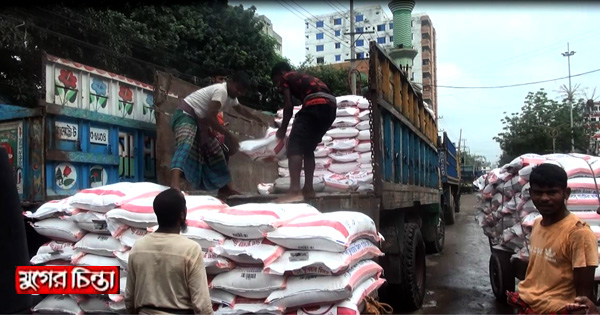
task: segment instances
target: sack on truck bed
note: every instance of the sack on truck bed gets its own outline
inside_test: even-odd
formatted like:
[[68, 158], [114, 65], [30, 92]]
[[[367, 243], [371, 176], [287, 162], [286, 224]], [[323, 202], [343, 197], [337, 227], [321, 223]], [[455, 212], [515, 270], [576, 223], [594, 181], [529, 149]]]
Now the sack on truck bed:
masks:
[[336, 139], [331, 142], [331, 143], [326, 146], [331, 149], [340, 151], [353, 150], [355, 149], [359, 142], [355, 139]]
[[235, 294], [235, 295], [253, 299], [267, 298], [271, 292], [285, 288], [286, 284], [286, 277], [279, 275], [267, 274], [262, 272], [262, 268], [258, 267], [239, 267], [230, 271], [217, 275], [211, 282], [210, 287], [223, 290]]
[[354, 289], [366, 280], [370, 278], [378, 279], [383, 269], [376, 263], [370, 260], [366, 260], [357, 263], [341, 275], [335, 276], [320, 276], [308, 275], [288, 278], [287, 284], [285, 289], [272, 292], [266, 300], [267, 303], [276, 306], [287, 308], [315, 305], [318, 305], [340, 301], [350, 298]]
[[371, 296], [376, 295], [377, 291], [386, 281], [383, 279], [377, 279], [369, 278], [357, 286], [353, 291], [351, 297], [341, 302], [334, 304], [306, 307], [294, 310], [286, 310], [286, 315], [308, 315], [321, 314], [358, 315], [363, 314], [364, 306], [364, 298], [367, 296]]
[[86, 189], [80, 191], [71, 198], [70, 205], [77, 208], [93, 211], [102, 212], [106, 212], [117, 207], [123, 203], [136, 198], [139, 196], [154, 192], [157, 194], [169, 188], [168, 187], [152, 183], [144, 182], [138, 183], [123, 182], [94, 188]]
[[88, 232], [100, 234], [111, 234], [107, 227], [106, 218], [104, 214], [92, 211], [82, 211], [70, 217], [71, 220], [75, 222], [78, 227]]
[[237, 315], [252, 314], [273, 315], [277, 315], [281, 314], [283, 310], [282, 308], [264, 303], [264, 299], [249, 299], [240, 297], [236, 297], [236, 298], [232, 306], [228, 306], [222, 305], [213, 313], [216, 315]]
[[377, 246], [368, 240], [361, 239], [353, 242], [344, 253], [340, 253], [321, 251], [309, 251], [289, 250], [285, 252], [276, 260], [272, 264], [265, 265], [264, 272], [269, 274], [288, 275], [336, 275], [346, 271], [350, 266], [362, 260], [367, 260], [384, 255]]
[[332, 174], [332, 175], [324, 177], [325, 185], [325, 191], [330, 192], [347, 192], [354, 191], [358, 185], [356, 181], [352, 179], [350, 179], [343, 175], [337, 174]]
[[330, 129], [330, 130], [326, 132], [326, 134], [334, 139], [354, 138], [359, 135], [359, 130], [355, 128], [351, 127], [341, 127], [339, 128]]
[[69, 205], [71, 197], [59, 200], [55, 200], [49, 201], [40, 206], [35, 212], [27, 211], [23, 213], [26, 217], [30, 219], [41, 220], [58, 217], [65, 215], [71, 214], [75, 209]]
[[113, 251], [125, 251], [126, 249], [118, 240], [113, 237], [109, 235], [103, 235], [91, 233], [88, 233], [79, 241], [75, 244], [75, 249], [85, 253], [98, 255], [103, 256], [113, 257]]
[[353, 116], [357, 116], [359, 114], [360, 110], [358, 107], [354, 107], [353, 106], [349, 107], [346, 107], [338, 108], [336, 112], [336, 116], [339, 117]]
[[240, 142], [240, 151], [250, 157], [254, 161], [274, 161], [286, 159], [286, 144], [287, 138], [282, 140], [276, 138], [277, 129], [273, 128], [269, 128], [264, 138], [255, 140], [248, 140]]
[[335, 252], [344, 252], [354, 240], [361, 239], [367, 239], [377, 243], [381, 240], [376, 230], [375, 224], [372, 219], [363, 213], [351, 211], [337, 211], [295, 219], [285, 224], [274, 231], [267, 234], [267, 239], [288, 249], [311, 250], [319, 250]]
[[275, 260], [284, 252], [284, 248], [273, 243], [265, 239], [247, 240], [230, 239], [225, 241], [224, 243], [211, 248], [210, 251], [216, 254], [230, 259], [238, 264], [245, 265], [261, 265], [268, 264]]
[[60, 260], [71, 261], [71, 257], [75, 254], [74, 247], [74, 243], [68, 242], [50, 241], [39, 247], [36, 255], [31, 258], [30, 263], [33, 265], [37, 265], [42, 264], [56, 260]]
[[232, 270], [236, 266], [233, 262], [226, 258], [215, 254], [211, 252], [205, 252], [203, 258], [205, 268], [208, 275], [215, 275]]
[[337, 117], [332, 124], [331, 127], [335, 128], [352, 127], [353, 127], [359, 123], [360, 121], [357, 117], [353, 116], [348, 116], [346, 117]]
[[46, 237], [53, 240], [63, 241], [70, 242], [77, 242], [84, 236], [86, 232], [78, 227], [75, 222], [69, 220], [65, 220], [57, 218], [50, 218], [44, 220], [38, 221], [34, 223], [30, 223], [37, 233]]
[[54, 313], [74, 315], [83, 315], [84, 313], [75, 300], [71, 297], [67, 295], [47, 295], [42, 301], [32, 308], [33, 313]]
[[187, 224], [187, 231], [180, 233], [189, 239], [199, 243], [203, 251], [208, 251], [209, 248], [223, 243], [225, 240], [225, 236], [218, 232], [212, 229], [204, 220], [204, 218], [206, 215], [211, 213], [211, 211], [196, 211], [187, 214], [186, 220]]
[[307, 204], [286, 204], [264, 203], [249, 203], [233, 207], [226, 208], [214, 213], [207, 213], [204, 220], [210, 227], [219, 232], [232, 238], [245, 239], [256, 239], [263, 238], [265, 233], [272, 231], [279, 226], [297, 217], [315, 215], [320, 213], [317, 209]]

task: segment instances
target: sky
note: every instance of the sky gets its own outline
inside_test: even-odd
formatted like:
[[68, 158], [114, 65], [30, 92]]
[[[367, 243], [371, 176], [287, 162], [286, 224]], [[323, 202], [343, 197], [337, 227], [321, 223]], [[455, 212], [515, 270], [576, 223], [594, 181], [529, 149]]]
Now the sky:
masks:
[[[571, 59], [571, 75], [600, 69], [600, 3], [588, 2], [556, 2], [546, 3], [488, 2], [437, 2], [417, 0], [413, 13], [425, 13], [429, 15], [436, 30], [437, 40], [438, 85], [469, 87], [508, 85], [568, 77], [568, 59], [560, 54], [567, 51], [567, 41], [575, 54]], [[498, 89], [462, 89], [438, 87], [439, 130], [447, 131], [452, 141], [457, 142], [462, 129], [462, 139], [466, 139], [466, 149], [472, 153], [482, 155], [495, 164], [502, 151], [493, 139], [502, 129], [501, 118], [508, 114], [519, 111], [528, 92], [534, 92], [543, 87], [552, 99], [561, 99], [559, 91], [561, 85], [569, 85], [566, 78], [545, 83], [518, 87]], [[349, 1], [341, 0], [323, 1], [278, 0], [274, 1], [228, 1], [232, 5], [242, 4], [245, 8], [254, 5], [257, 9], [257, 14], [263, 14], [272, 21], [274, 29], [283, 39], [283, 55], [297, 65], [305, 59], [304, 36], [304, 20], [289, 11], [289, 5], [308, 15], [307, 11], [314, 15], [334, 13], [334, 7], [349, 8]], [[597, 86], [595, 99], [600, 100], [600, 71], [589, 74], [571, 78], [572, 86], [578, 84], [589, 97]], [[371, 4], [380, 4], [391, 17], [386, 1], [354, 1], [354, 8]]]

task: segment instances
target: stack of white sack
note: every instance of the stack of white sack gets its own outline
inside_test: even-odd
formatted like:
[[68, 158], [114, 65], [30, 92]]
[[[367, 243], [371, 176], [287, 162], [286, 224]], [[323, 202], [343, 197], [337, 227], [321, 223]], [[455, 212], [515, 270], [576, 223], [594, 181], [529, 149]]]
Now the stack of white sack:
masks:
[[381, 239], [372, 220], [363, 214], [355, 212], [338, 212], [323, 214], [309, 204], [245, 204], [206, 214], [202, 222], [226, 237], [225, 241], [209, 248], [210, 253], [233, 262], [235, 267], [216, 274], [209, 274], [209, 284], [211, 297], [216, 314], [243, 314], [247, 313], [280, 314], [287, 312], [303, 314], [303, 307], [314, 306], [353, 310], [355, 314], [359, 314], [359, 306], [364, 296], [375, 293], [385, 280], [378, 278], [383, 270], [370, 259], [383, 255], [375, 244]]
[[[534, 221], [541, 216], [532, 201], [529, 192], [529, 177], [533, 169], [538, 165], [548, 163], [558, 165], [566, 171], [568, 178], [568, 186], [572, 191], [566, 207], [573, 213], [589, 224], [600, 240], [600, 215], [595, 212], [600, 206], [598, 191], [600, 183], [600, 157], [578, 154], [550, 154], [546, 155], [526, 154], [515, 159], [510, 163], [501, 168], [495, 169], [477, 179], [472, 183], [481, 191], [478, 195], [478, 206], [479, 212], [476, 217], [485, 234], [491, 238], [493, 244], [500, 244], [516, 251], [513, 257], [527, 260], [529, 256], [528, 242]], [[596, 272], [596, 278], [600, 281], [600, 272]]]
[[[150, 192], [157, 193], [167, 188], [153, 183], [130, 183], [125, 182], [116, 184], [82, 190], [73, 196], [62, 200], [47, 202], [34, 212], [25, 212], [25, 216], [35, 221], [30, 224], [38, 233], [52, 240], [41, 246], [35, 256], [31, 259], [31, 263], [37, 265], [111, 266], [117, 266], [121, 268], [120, 277], [126, 277], [126, 270], [117, 257], [126, 253], [129, 247], [120, 240], [118, 235], [112, 235], [110, 228], [110, 213], [123, 204]], [[85, 297], [64, 296], [49, 296], [36, 307], [42, 313], [52, 307], [63, 312], [70, 312], [74, 309], [78, 309], [82, 312], [117, 312], [124, 311], [124, 304], [109, 300], [107, 296]]]
[[[315, 150], [315, 161], [314, 186], [316, 192], [370, 192], [374, 191], [373, 182], [373, 176], [369, 101], [361, 96], [348, 95], [337, 97], [337, 113], [336, 118], [331, 127]], [[258, 190], [260, 194], [279, 193], [287, 192], [289, 188], [289, 168], [288, 161], [279, 159], [278, 168], [280, 177], [269, 190], [264, 184], [259, 184]], [[283, 117], [283, 110], [279, 110], [276, 123], [280, 124]], [[294, 115], [302, 108], [294, 107]], [[288, 129], [288, 135], [293, 122], [291, 119]], [[301, 178], [304, 178], [304, 171], [301, 171]]]
[[[264, 138], [253, 140], [247, 140], [240, 142], [240, 152], [244, 153], [254, 161], [262, 161], [266, 162], [277, 161], [286, 158], [286, 144], [287, 138], [282, 140], [276, 137], [277, 128], [268, 128], [264, 137]], [[289, 136], [289, 129], [288, 134]]]

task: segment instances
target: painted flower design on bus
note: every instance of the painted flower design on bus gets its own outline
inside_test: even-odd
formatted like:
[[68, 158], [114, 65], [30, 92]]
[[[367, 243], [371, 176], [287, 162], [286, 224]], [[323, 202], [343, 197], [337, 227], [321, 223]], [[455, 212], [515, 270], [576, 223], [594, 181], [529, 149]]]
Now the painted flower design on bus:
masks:
[[59, 78], [58, 78], [60, 82], [62, 82], [66, 88], [75, 89], [77, 85], [77, 78], [73, 73], [72, 71], [64, 69], [61, 69], [60, 72]]
[[62, 105], [69, 103], [74, 105], [77, 100], [77, 85], [78, 79], [76, 75], [70, 70], [64, 69], [60, 69], [57, 74], [59, 74], [55, 78], [55, 103]]
[[125, 86], [120, 86], [119, 95], [120, 98], [125, 102], [131, 102], [133, 98], [133, 93], [131, 89]]
[[146, 98], [145, 103], [143, 107], [143, 115], [145, 115], [149, 113], [152, 115], [154, 111], [154, 102], [153, 95], [151, 94], [146, 94]]
[[133, 93], [132, 89], [126, 86], [120, 86], [119, 92], [118, 94], [120, 99], [119, 101], [118, 108], [122, 113], [123, 118], [127, 115], [132, 115], [134, 103], [133, 102]]
[[105, 96], [107, 91], [107, 85], [102, 81], [98, 79], [94, 78], [91, 86], [92, 90], [98, 95]]
[[55, 178], [56, 184], [59, 188], [64, 189], [68, 189], [72, 188], [75, 184], [77, 179], [77, 175], [75, 170], [71, 164], [65, 163], [61, 163], [56, 167], [55, 172]]
[[90, 86], [91, 90], [90, 95], [90, 109], [94, 108], [97, 112], [100, 108], [104, 108], [107, 106], [108, 96], [107, 90], [108, 86], [105, 82], [98, 78], [93, 78]]

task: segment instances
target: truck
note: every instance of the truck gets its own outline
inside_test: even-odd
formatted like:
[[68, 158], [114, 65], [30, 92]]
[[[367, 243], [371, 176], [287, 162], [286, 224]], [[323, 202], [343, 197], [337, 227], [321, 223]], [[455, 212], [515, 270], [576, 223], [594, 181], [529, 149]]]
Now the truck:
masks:
[[151, 84], [144, 83], [100, 69], [55, 56], [45, 54], [41, 60], [45, 87], [37, 107], [27, 108], [13, 104], [0, 104], [0, 145], [7, 149], [17, 183], [17, 188], [23, 207], [33, 207], [48, 200], [68, 197], [82, 189], [125, 181], [156, 181], [155, 158], [155, 145], [156, 133], [154, 109], [154, 90]]
[[[372, 218], [385, 239], [381, 246], [385, 256], [379, 259], [388, 283], [380, 292], [381, 299], [394, 305], [401, 300], [402, 308], [413, 310], [421, 307], [425, 296], [426, 280], [425, 253], [438, 253], [443, 250], [445, 231], [445, 211], [458, 211], [458, 166], [456, 149], [445, 134], [439, 144], [435, 115], [425, 107], [421, 95], [414, 90], [406, 75], [375, 42], [370, 42], [369, 79], [368, 98], [371, 105], [371, 139], [373, 159], [374, 193], [318, 193], [316, 198], [306, 201], [323, 212], [344, 210], [359, 211]], [[169, 184], [169, 163], [174, 150], [170, 118], [179, 100], [198, 87], [164, 73], [158, 73], [155, 88], [157, 124], [157, 175], [159, 184]], [[230, 162], [232, 175], [236, 188], [244, 194], [230, 197], [226, 202], [231, 206], [247, 203], [272, 203], [279, 195], [260, 195], [256, 193], [258, 183], [273, 182], [277, 177], [277, 163], [253, 162], [243, 154], [235, 154]], [[229, 128], [243, 140], [264, 137], [265, 129], [225, 109], [225, 118], [229, 123]], [[273, 125], [273, 118], [264, 116], [265, 120]], [[191, 194], [207, 192], [187, 191]], [[177, 97], [166, 96], [172, 93]]]
[[460, 212], [460, 198], [462, 172], [457, 171], [461, 169], [461, 159], [460, 152], [448, 136], [446, 131], [438, 138], [438, 151], [441, 185], [441, 198], [440, 202], [444, 215], [445, 225], [453, 225], [455, 221], [455, 213]]

